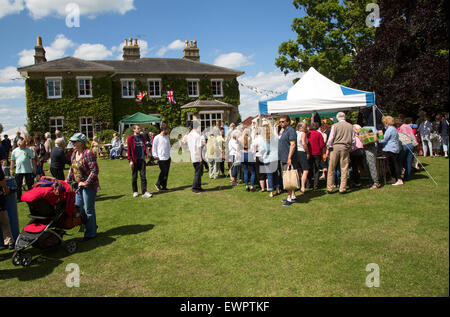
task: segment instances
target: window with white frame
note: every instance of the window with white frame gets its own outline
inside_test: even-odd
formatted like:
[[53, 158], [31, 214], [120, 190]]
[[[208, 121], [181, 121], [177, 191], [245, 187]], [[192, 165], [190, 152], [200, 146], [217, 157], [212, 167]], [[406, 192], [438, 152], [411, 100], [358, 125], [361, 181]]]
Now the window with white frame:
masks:
[[151, 78], [152, 79], [148, 79], [148, 96], [151, 97], [155, 98], [157, 97], [161, 97], [161, 79], [157, 79]]
[[93, 97], [92, 96], [92, 77], [77, 77], [78, 85], [78, 97], [83, 98]]
[[211, 88], [213, 97], [223, 97], [223, 80], [221, 79], [212, 79], [211, 82]]
[[49, 124], [50, 132], [52, 136], [55, 136], [55, 131], [58, 130], [62, 132], [63, 131], [64, 121], [64, 117], [62, 116], [58, 116], [60, 117], [50, 117], [49, 122]]
[[60, 77], [48, 77], [46, 78], [47, 90], [47, 98], [51, 99], [60, 98], [62, 97], [62, 93], [61, 84], [62, 78]]
[[198, 97], [199, 95], [199, 79], [187, 79], [188, 96], [191, 97]]
[[135, 96], [135, 86], [134, 84], [135, 80], [133, 79], [122, 79], [121, 81], [122, 93], [122, 97], [125, 98], [134, 98]]
[[94, 129], [93, 118], [91, 117], [81, 117], [79, 118], [80, 122], [80, 129], [81, 133], [85, 134], [89, 139], [92, 139], [94, 135]]
[[219, 112], [215, 111], [210, 111], [206, 112], [199, 112], [201, 125], [201, 130], [203, 130], [209, 127], [213, 127], [215, 126], [217, 121], [221, 121], [223, 116], [223, 111]]
[[187, 115], [186, 119], [186, 123], [188, 127], [190, 127], [192, 122], [193, 122], [194, 116], [195, 115], [191, 112], [190, 112], [185, 115]]

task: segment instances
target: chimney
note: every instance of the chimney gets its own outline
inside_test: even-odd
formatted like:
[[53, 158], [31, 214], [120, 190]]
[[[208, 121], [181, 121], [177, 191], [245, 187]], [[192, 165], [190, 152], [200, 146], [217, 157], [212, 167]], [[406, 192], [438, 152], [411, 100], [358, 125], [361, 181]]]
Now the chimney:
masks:
[[35, 64], [39, 64], [43, 63], [47, 61], [45, 55], [46, 52], [45, 51], [42, 45], [42, 39], [39, 35], [37, 38], [37, 44], [35, 47], [35, 53], [34, 58]]
[[133, 39], [131, 38], [130, 37], [129, 42], [125, 38], [125, 43], [123, 49], [123, 60], [126, 61], [140, 59], [140, 49], [136, 38], [134, 41], [134, 45], [133, 43]]
[[200, 61], [199, 50], [197, 47], [197, 42], [196, 40], [192, 41], [187, 41], [186, 39], [185, 43], [184, 54], [183, 58], [188, 59], [194, 61]]

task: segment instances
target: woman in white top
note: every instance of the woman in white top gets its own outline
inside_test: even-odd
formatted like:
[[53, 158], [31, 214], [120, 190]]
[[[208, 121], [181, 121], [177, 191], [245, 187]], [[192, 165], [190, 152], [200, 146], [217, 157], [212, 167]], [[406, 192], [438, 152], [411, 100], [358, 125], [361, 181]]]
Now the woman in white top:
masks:
[[304, 193], [310, 167], [309, 162], [310, 157], [309, 150], [307, 145], [308, 141], [307, 138], [308, 126], [306, 122], [300, 122], [297, 126], [297, 153], [298, 163], [302, 171], [301, 182], [301, 192]]
[[240, 164], [240, 152], [239, 145], [238, 141], [237, 141], [240, 134], [240, 130], [236, 130], [232, 132], [231, 137], [228, 144], [229, 154], [232, 164], [230, 172], [231, 181], [233, 186], [239, 184], [235, 181], [238, 175], [238, 168]]

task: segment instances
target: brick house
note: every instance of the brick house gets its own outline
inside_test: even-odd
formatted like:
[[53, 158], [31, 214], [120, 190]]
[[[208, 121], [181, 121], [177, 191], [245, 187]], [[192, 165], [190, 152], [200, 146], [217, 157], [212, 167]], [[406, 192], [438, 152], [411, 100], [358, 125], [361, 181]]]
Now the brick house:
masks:
[[[183, 58], [141, 58], [138, 41], [133, 39], [125, 40], [122, 60], [85, 60], [72, 57], [66, 57], [51, 61], [46, 60], [42, 39], [38, 36], [35, 48], [34, 65], [18, 68], [18, 72], [25, 77], [28, 125], [31, 131], [40, 132], [63, 130], [69, 133], [80, 131], [91, 137], [102, 129], [118, 129], [118, 121], [139, 111], [145, 113], [159, 116], [171, 126], [186, 125], [192, 120], [199, 119], [203, 127], [214, 126], [217, 119], [234, 123], [239, 117], [239, 85], [236, 80], [243, 72], [200, 62], [199, 50], [196, 41], [186, 41]], [[176, 104], [171, 104], [166, 97], [166, 91], [173, 91]], [[136, 96], [143, 91], [148, 93], [142, 102], [137, 102]]]

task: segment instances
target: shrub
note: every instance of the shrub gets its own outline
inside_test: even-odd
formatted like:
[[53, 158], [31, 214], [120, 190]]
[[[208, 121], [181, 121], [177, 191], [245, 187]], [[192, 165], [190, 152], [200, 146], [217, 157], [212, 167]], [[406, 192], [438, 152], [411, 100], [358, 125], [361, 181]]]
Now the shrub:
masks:
[[99, 143], [109, 143], [113, 137], [113, 134], [118, 132], [114, 131], [116, 130], [110, 129], [105, 129], [107, 130], [102, 130], [102, 131], [96, 134]]

